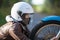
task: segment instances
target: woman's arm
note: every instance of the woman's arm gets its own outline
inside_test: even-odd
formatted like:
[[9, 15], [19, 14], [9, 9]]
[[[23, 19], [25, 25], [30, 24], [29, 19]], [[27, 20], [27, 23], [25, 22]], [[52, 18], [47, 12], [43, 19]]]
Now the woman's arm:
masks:
[[16, 40], [20, 40], [18, 36], [15, 34], [13, 30], [9, 30], [9, 34]]
[[50, 40], [58, 40], [60, 37], [60, 30], [57, 35]]

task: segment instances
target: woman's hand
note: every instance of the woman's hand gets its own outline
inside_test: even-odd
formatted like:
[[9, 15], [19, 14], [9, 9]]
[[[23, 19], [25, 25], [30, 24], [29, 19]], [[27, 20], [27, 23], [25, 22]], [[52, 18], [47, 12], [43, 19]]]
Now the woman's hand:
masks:
[[50, 39], [52, 40], [58, 40], [58, 38], [54, 37], [52, 38]]

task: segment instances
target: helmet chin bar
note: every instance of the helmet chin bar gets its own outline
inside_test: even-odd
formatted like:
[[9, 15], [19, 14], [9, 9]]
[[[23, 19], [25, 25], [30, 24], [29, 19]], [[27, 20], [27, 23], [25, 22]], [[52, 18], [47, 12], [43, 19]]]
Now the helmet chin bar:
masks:
[[31, 18], [29, 18], [28, 25], [30, 22]]

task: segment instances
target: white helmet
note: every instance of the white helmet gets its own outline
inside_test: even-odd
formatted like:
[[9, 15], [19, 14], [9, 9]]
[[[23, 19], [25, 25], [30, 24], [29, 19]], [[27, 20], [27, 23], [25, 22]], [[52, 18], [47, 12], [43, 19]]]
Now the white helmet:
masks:
[[17, 2], [19, 3], [15, 3], [12, 8], [11, 11], [11, 15], [14, 19], [18, 21], [22, 21], [22, 18], [19, 16], [18, 11], [21, 11], [23, 16], [24, 13], [34, 13], [34, 11], [31, 5], [25, 2]]

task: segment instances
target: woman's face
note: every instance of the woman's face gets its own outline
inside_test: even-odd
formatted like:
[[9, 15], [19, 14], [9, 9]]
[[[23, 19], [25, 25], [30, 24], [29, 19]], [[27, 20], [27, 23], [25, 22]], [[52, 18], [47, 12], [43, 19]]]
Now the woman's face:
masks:
[[29, 24], [30, 20], [30, 14], [26, 13], [22, 15], [23, 22], [26, 24]]

